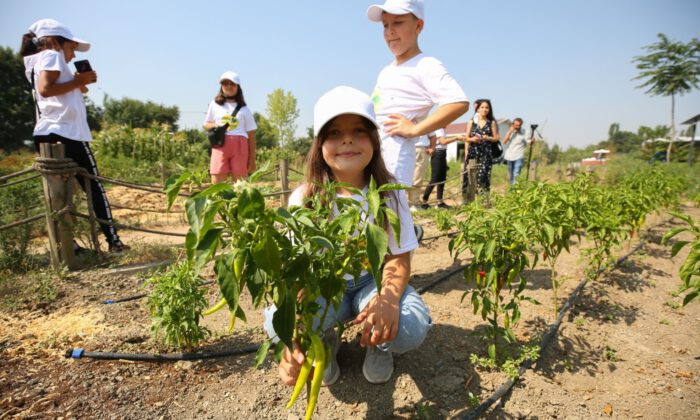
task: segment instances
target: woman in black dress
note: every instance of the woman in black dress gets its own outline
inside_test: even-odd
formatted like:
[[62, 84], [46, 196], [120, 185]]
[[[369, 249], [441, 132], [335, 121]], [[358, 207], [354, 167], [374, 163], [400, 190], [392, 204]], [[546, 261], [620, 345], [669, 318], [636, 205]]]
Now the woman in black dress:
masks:
[[463, 179], [462, 191], [464, 205], [474, 200], [476, 194], [483, 195], [488, 203], [488, 194], [490, 190], [490, 181], [492, 166], [492, 143], [500, 141], [497, 123], [494, 117], [490, 99], [480, 99], [475, 102], [475, 116], [467, 123], [466, 132], [466, 142], [468, 150], [465, 156], [464, 168], [466, 173]]

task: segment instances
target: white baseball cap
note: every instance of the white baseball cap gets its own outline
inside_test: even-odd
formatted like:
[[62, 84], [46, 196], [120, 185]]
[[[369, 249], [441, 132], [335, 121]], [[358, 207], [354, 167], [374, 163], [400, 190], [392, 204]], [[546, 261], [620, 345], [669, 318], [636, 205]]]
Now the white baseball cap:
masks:
[[35, 34], [37, 38], [40, 38], [48, 36], [59, 36], [78, 43], [77, 51], [84, 52], [88, 51], [90, 48], [90, 43], [86, 41], [73, 36], [72, 32], [63, 24], [53, 19], [42, 19], [35, 22], [29, 27], [29, 31]]
[[236, 72], [230, 71], [225, 71], [220, 77], [220, 82], [224, 80], [228, 80], [236, 84], [236, 85], [240, 85], [240, 77]]
[[382, 13], [384, 12], [395, 15], [402, 15], [411, 13], [419, 19], [424, 19], [424, 7], [423, 0], [386, 0], [383, 5], [372, 5], [367, 10], [367, 15], [370, 21], [377, 22], [382, 22]]
[[369, 96], [363, 92], [354, 88], [346, 86], [339, 86], [327, 92], [319, 98], [314, 107], [314, 135], [316, 138], [324, 125], [337, 116], [345, 114], [354, 114], [366, 118], [373, 123], [375, 127], [379, 128], [376, 119], [373, 102]]

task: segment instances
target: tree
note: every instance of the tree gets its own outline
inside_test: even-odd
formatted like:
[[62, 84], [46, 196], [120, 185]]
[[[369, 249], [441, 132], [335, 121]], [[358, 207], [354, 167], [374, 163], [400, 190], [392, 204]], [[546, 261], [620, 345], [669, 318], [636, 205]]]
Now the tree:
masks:
[[167, 124], [171, 126], [173, 131], [177, 131], [177, 122], [179, 118], [179, 110], [177, 106], [168, 107], [163, 105], [154, 103], [150, 101], [144, 102], [135, 99], [125, 98], [118, 100], [105, 95], [103, 103], [104, 105], [104, 121], [109, 123], [129, 125], [133, 128], [147, 128], [154, 124]]
[[255, 131], [256, 147], [259, 148], [274, 148], [277, 144], [277, 139], [275, 134], [275, 130], [272, 126], [268, 119], [259, 113], [255, 111], [253, 115], [257, 128]]
[[104, 115], [104, 109], [96, 105], [89, 97], [85, 96], [85, 100], [87, 115], [87, 120], [89, 128], [93, 131], [100, 131], [102, 127], [102, 122]]
[[31, 139], [35, 120], [35, 107], [31, 92], [31, 87], [24, 74], [24, 64], [21, 56], [8, 47], [0, 47], [0, 147], [7, 151], [15, 150], [23, 145], [23, 140]]
[[284, 89], [278, 88], [268, 95], [267, 100], [267, 111], [269, 121], [274, 130], [280, 146], [285, 147], [289, 142], [293, 141], [296, 128], [295, 122], [299, 115], [299, 111], [296, 98], [288, 90], [285, 94]]
[[636, 78], [644, 81], [638, 88], [648, 88], [646, 93], [656, 96], [671, 96], [671, 140], [668, 145], [667, 156], [667, 162], [671, 161], [671, 153], [676, 134], [675, 127], [675, 96], [690, 92], [694, 88], [698, 88], [700, 73], [700, 41], [695, 37], [687, 44], [669, 40], [666, 35], [658, 33], [659, 42], [643, 47], [650, 54], [643, 56], [634, 57], [637, 69], [642, 70]]
[[620, 129], [619, 123], [612, 123], [609, 129], [607, 141], [599, 144], [604, 147], [609, 147], [620, 153], [628, 153], [638, 149], [642, 142], [641, 137], [635, 133], [621, 130]]
[[295, 138], [294, 140], [287, 145], [287, 148], [302, 157], [307, 155], [313, 143], [314, 138], [313, 131], [313, 127], [307, 127], [307, 136]]

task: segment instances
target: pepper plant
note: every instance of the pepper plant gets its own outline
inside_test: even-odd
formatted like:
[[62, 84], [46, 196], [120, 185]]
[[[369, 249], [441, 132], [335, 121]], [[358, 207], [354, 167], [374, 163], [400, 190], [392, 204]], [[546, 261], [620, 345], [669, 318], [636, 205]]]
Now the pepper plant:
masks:
[[[254, 307], [273, 304], [276, 308], [271, 321], [278, 339], [277, 354], [286, 346], [291, 350], [295, 341], [307, 357], [289, 404], [290, 408], [309, 377], [312, 365], [315, 370], [309, 389], [306, 417], [312, 416], [319, 391], [324, 369], [329, 359], [330, 346], [321, 339], [324, 335], [323, 327], [330, 305], [339, 306], [345, 290], [344, 274], [351, 274], [356, 280], [364, 269], [373, 274], [377, 288], [381, 289], [381, 269], [388, 246], [386, 227], [390, 226], [400, 236], [398, 215], [384, 204], [393, 191], [404, 187], [389, 184], [378, 187], [372, 179], [366, 193], [346, 185], [330, 184], [323, 186], [321, 193], [312, 197], [301, 207], [271, 209], [266, 207], [263, 194], [246, 181], [239, 181], [235, 184], [220, 183], [193, 194], [186, 201], [185, 208], [190, 227], [186, 238], [187, 256], [196, 272], [212, 261], [223, 299], [209, 313], [226, 306], [230, 312], [231, 329], [236, 318], [245, 320], [245, 315], [239, 304], [241, 292], [246, 287], [250, 293]], [[180, 189], [190, 180], [190, 173], [168, 180], [165, 187], [171, 204]], [[336, 197], [336, 189], [341, 186], [352, 193], [364, 197], [360, 202], [350, 198]], [[259, 349], [256, 364], [262, 363], [273, 341], [268, 339]], [[251, 177], [251, 183], [262, 173], [262, 169]], [[321, 299], [328, 303], [322, 311], [320, 303]]]
[[[467, 284], [474, 286], [470, 298], [474, 314], [480, 313], [483, 320], [489, 321], [483, 336], [488, 342], [488, 354], [492, 361], [497, 361], [499, 340], [503, 339], [510, 343], [516, 341], [512, 328], [520, 319], [520, 302], [525, 300], [537, 303], [534, 299], [522, 295], [527, 281], [520, 275], [523, 269], [529, 266], [528, 251], [528, 233], [522, 220], [498, 208], [485, 209], [480, 203], [475, 202], [461, 212], [465, 218], [457, 223], [459, 232], [449, 243], [449, 249], [454, 259], [467, 251], [473, 256], [464, 273]], [[466, 291], [461, 299], [470, 294]]]
[[686, 232], [692, 236], [691, 240], [685, 241], [677, 241], [672, 245], [671, 254], [673, 258], [688, 244], [690, 248], [689, 253], [679, 270], [679, 274], [682, 282], [681, 292], [688, 291], [683, 300], [683, 307], [700, 295], [700, 228], [690, 216], [679, 213], [670, 213], [674, 216], [679, 218], [684, 221], [687, 225], [674, 228], [667, 232], [662, 238], [662, 244], [666, 244], [674, 237], [682, 232]]

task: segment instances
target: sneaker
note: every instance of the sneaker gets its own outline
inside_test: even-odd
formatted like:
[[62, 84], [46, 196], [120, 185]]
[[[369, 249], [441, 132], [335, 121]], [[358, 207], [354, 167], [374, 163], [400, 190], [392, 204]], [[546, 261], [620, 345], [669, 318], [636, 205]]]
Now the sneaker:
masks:
[[340, 375], [340, 371], [337, 359], [337, 355], [340, 345], [340, 341], [336, 331], [334, 328], [325, 333], [324, 341], [330, 344], [331, 348], [331, 361], [324, 372], [322, 384], [324, 386], [331, 386], [337, 381]]
[[422, 210], [426, 210], [430, 208], [430, 205], [425, 201], [424, 201], [420, 203], [419, 206]]
[[118, 255], [130, 249], [130, 247], [124, 244], [119, 240], [115, 240], [117, 241], [111, 242], [109, 244], [109, 253], [113, 254]]
[[393, 357], [391, 351], [383, 351], [374, 346], [368, 348], [363, 366], [363, 373], [367, 381], [373, 384], [382, 384], [387, 382], [390, 380], [394, 370]]
[[416, 238], [418, 242], [422, 242], [421, 241], [424, 235], [424, 231], [422, 227], [420, 225], [416, 224], [414, 224], [414, 230]]
[[449, 209], [453, 207], [447, 204], [443, 202], [439, 202], [438, 204], [437, 202], [436, 208]]
[[418, 211], [419, 210], [415, 205], [411, 205], [409, 209], [411, 213], [414, 213]]

